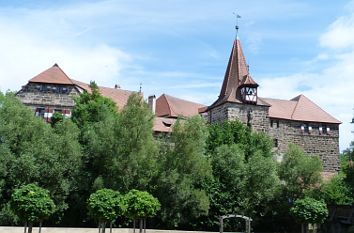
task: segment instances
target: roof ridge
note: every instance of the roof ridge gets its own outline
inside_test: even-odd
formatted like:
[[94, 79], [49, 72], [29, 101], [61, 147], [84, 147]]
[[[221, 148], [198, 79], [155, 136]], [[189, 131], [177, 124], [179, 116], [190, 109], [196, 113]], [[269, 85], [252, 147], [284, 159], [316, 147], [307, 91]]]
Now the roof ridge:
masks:
[[[300, 95], [296, 97], [291, 100], [296, 101], [296, 104], [293, 110], [291, 115], [291, 119], [293, 119], [293, 116], [295, 112], [300, 101], [301, 95]], [[296, 98], [299, 97], [299, 99], [297, 100], [293, 100]]]
[[206, 105], [196, 102], [192, 101], [177, 97], [166, 94], [164, 94], [165, 96], [179, 100], [186, 102], [188, 102], [192, 104], [196, 104], [204, 106], [206, 106]]
[[56, 63], [51, 67], [57, 67], [65, 76], [65, 78], [66, 76], [68, 80], [74, 85], [74, 84], [69, 76], [65, 73], [63, 69], [61, 69], [61, 67]]
[[[165, 98], [168, 108], [170, 117], [171, 115], [172, 117], [172, 108], [171, 110], [172, 105], [172, 103], [171, 105], [167, 97], [168, 96], [170, 96], [164, 93], [161, 95]], [[174, 110], [173, 113], [175, 113]]]

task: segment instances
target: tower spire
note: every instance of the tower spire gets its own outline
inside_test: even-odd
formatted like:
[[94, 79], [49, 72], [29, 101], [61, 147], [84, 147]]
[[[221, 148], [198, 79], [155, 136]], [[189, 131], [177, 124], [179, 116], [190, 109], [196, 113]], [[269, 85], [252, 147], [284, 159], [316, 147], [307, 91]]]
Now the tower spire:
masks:
[[238, 35], [239, 27], [238, 21], [241, 17], [241, 16], [234, 12], [232, 13], [235, 15], [236, 21], [235, 27], [236, 33], [236, 37], [235, 35], [236, 39], [238, 39]]

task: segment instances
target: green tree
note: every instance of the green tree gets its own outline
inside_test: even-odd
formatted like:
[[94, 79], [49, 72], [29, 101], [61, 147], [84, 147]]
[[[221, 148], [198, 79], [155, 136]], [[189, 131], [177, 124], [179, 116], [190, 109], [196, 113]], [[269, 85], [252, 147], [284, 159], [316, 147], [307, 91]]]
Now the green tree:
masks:
[[160, 203], [158, 199], [152, 196], [152, 195], [145, 191], [141, 191], [134, 189], [130, 190], [125, 196], [125, 201], [127, 206], [126, 215], [131, 219], [134, 221], [134, 233], [135, 231], [135, 221], [139, 219], [140, 233], [142, 233], [143, 228], [146, 229], [146, 218], [155, 216], [160, 209]]
[[62, 122], [64, 120], [64, 116], [59, 112], [56, 112], [52, 115], [51, 120], [50, 122], [52, 126], [56, 125], [58, 122]]
[[226, 123], [210, 124], [209, 129], [208, 148], [212, 163], [214, 180], [208, 189], [211, 204], [210, 213], [207, 219], [203, 219], [209, 227], [217, 228], [218, 222], [217, 217], [226, 214], [234, 213], [247, 215], [255, 219], [267, 213], [272, 208], [268, 208], [268, 204], [274, 197], [279, 187], [279, 181], [276, 171], [276, 163], [273, 159], [272, 146], [271, 138], [261, 133], [257, 133], [250, 131], [249, 127], [237, 121], [224, 122]]
[[[296, 200], [293, 206], [290, 210], [291, 214], [301, 223], [302, 223], [302, 232], [304, 232], [304, 224], [306, 223], [317, 224], [323, 223], [324, 221], [328, 215], [328, 210], [326, 204], [322, 201], [317, 200], [309, 197], [304, 197], [306, 198]], [[307, 229], [306, 227], [306, 231], [307, 233]]]
[[124, 213], [126, 207], [125, 205], [125, 201], [123, 197], [119, 192], [109, 189], [101, 189], [92, 194], [91, 194], [88, 200], [88, 205], [89, 213], [93, 218], [99, 222], [99, 232], [105, 233], [105, 227], [107, 222], [110, 222], [110, 232], [112, 232], [112, 223], [120, 216]]
[[88, 196], [87, 194], [101, 188], [110, 188], [123, 192], [127, 192], [133, 188], [137, 188], [145, 190], [149, 190], [151, 181], [157, 174], [156, 164], [158, 153], [152, 129], [154, 117], [151, 111], [143, 100], [141, 95], [137, 93], [133, 93], [130, 95], [126, 106], [120, 111], [113, 110], [109, 100], [93, 90], [92, 93], [85, 93], [76, 100], [77, 104], [73, 112], [75, 124], [82, 124], [79, 128], [81, 129], [80, 140], [83, 150], [83, 163], [84, 165], [80, 185], [80, 191], [82, 195], [77, 196], [75, 203], [81, 203], [76, 205], [74, 213], [81, 212], [80, 216], [84, 216], [82, 209]]
[[319, 158], [314, 156], [310, 156], [304, 153], [302, 149], [296, 145], [290, 144], [288, 149], [285, 153], [282, 161], [279, 167], [279, 177], [283, 182], [283, 186], [284, 194], [287, 198], [291, 200], [295, 200], [299, 198], [303, 198], [308, 191], [319, 188], [322, 180], [321, 175], [322, 170], [322, 166], [321, 162]]
[[91, 81], [90, 84], [91, 91], [89, 92], [85, 91], [79, 96], [75, 99], [75, 106], [72, 112], [72, 119], [80, 128], [84, 128], [87, 124], [91, 123], [98, 122], [105, 119], [107, 114], [117, 113], [117, 107], [115, 103], [111, 99], [103, 97], [100, 93], [99, 88], [95, 82]]
[[78, 130], [76, 126], [69, 121], [64, 121], [59, 123], [53, 128], [41, 119], [34, 116], [33, 112], [27, 107], [22, 104], [11, 92], [4, 95], [0, 94], [0, 132], [1, 138], [0, 149], [1, 159], [0, 174], [1, 172], [0, 184], [2, 200], [0, 203], [3, 207], [2, 209], [6, 212], [6, 204], [9, 200], [11, 195], [10, 191], [14, 187], [19, 187], [25, 184], [35, 183], [49, 190], [57, 206], [57, 218], [68, 207], [66, 201], [70, 191], [75, 189], [75, 181], [80, 169], [81, 159], [81, 148], [78, 139]]
[[127, 104], [123, 109], [119, 117], [114, 126], [114, 135], [115, 141], [113, 144], [114, 148], [112, 158], [113, 158], [112, 163], [108, 166], [109, 170], [109, 176], [113, 179], [109, 179], [109, 183], [115, 188], [123, 192], [127, 192], [133, 188], [138, 188], [144, 190], [149, 190], [149, 185], [151, 181], [156, 175], [157, 171], [156, 164], [158, 153], [157, 147], [153, 135], [153, 125], [154, 117], [150, 109], [139, 93], [132, 93], [129, 98]]
[[41, 227], [43, 220], [47, 218], [54, 213], [55, 209], [55, 205], [53, 201], [50, 197], [48, 190], [41, 188], [34, 184], [30, 184], [22, 187], [23, 188], [15, 189], [11, 197], [11, 207], [21, 220], [25, 222], [25, 233], [28, 225], [28, 233], [32, 233], [32, 227], [35, 222], [40, 222]]
[[320, 196], [324, 199], [327, 204], [332, 205], [350, 205], [354, 203], [354, 201], [352, 193], [350, 188], [346, 182], [345, 184], [345, 176], [343, 173], [339, 173], [339, 174], [332, 177], [330, 181], [324, 182], [324, 183], [321, 188], [321, 192]]
[[167, 141], [160, 143], [159, 176], [157, 181], [155, 193], [161, 202], [162, 206], [161, 215], [161, 221], [168, 227], [191, 227], [198, 217], [208, 214], [209, 206], [209, 199], [205, 190], [205, 184], [212, 179], [212, 172], [210, 163], [205, 153], [206, 149], [206, 141], [208, 133], [204, 120], [201, 117], [197, 116], [182, 120], [178, 120], [175, 124], [172, 133]]

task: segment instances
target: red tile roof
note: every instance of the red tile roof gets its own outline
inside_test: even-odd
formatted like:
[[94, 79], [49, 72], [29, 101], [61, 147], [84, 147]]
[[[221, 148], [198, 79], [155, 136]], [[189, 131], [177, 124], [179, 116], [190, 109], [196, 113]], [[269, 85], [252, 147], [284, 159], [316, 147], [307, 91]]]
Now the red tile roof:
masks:
[[[122, 109], [127, 103], [129, 97], [133, 92], [125, 90], [118, 88], [112, 88], [99, 86], [99, 90], [102, 95], [103, 96], [112, 99], [117, 105], [119, 109]], [[91, 93], [91, 89], [89, 85], [89, 84], [84, 83], [76, 80], [71, 79], [75, 85], [84, 90], [90, 93]]]
[[242, 103], [241, 98], [237, 91], [240, 86], [245, 85], [251, 85], [257, 87], [259, 86], [253, 79], [249, 73], [248, 65], [247, 65], [245, 57], [242, 49], [240, 39], [235, 39], [232, 50], [230, 56], [224, 79], [220, 93], [219, 97], [209, 108], [219, 105], [223, 103], [228, 102]]
[[159, 117], [156, 116], [154, 119], [154, 123], [153, 128], [154, 132], [172, 132], [173, 125], [174, 125], [176, 121], [177, 120], [173, 118]]
[[199, 110], [197, 109], [205, 107], [205, 105], [185, 100], [164, 94], [163, 93], [156, 101], [156, 116], [163, 117], [172, 117], [176, 118], [181, 115], [182, 116], [188, 117], [192, 116], [197, 115], [199, 114]]
[[[29, 82], [54, 84], [73, 85], [77, 87], [82, 90], [84, 90], [90, 93], [91, 91], [90, 85], [70, 78], [69, 78], [61, 68], [56, 64], [55, 64], [50, 68], [31, 79]], [[127, 103], [129, 97], [133, 92], [125, 90], [118, 88], [112, 88], [99, 86], [100, 93], [105, 97], [110, 98], [116, 103], [119, 109], [122, 109]]]
[[269, 117], [272, 118], [286, 119], [298, 121], [315, 122], [332, 123], [336, 124], [340, 124], [341, 122], [333, 117], [329, 114], [320, 108], [320, 107], [303, 95], [300, 95], [290, 100], [285, 100], [266, 98], [259, 98], [270, 105], [269, 112]]
[[42, 83], [61, 84], [71, 85], [73, 84], [71, 80], [60, 67], [56, 64], [53, 65], [53, 66], [46, 70], [29, 80], [29, 82], [36, 83]]

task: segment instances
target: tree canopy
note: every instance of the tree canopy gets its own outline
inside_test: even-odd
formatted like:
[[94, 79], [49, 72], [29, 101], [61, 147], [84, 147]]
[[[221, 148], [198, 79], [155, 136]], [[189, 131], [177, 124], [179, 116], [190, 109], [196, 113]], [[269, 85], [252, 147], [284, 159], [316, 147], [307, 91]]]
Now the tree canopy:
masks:
[[56, 209], [55, 205], [49, 194], [49, 191], [39, 187], [34, 184], [29, 184], [17, 189], [15, 189], [11, 197], [11, 207], [18, 217], [29, 225], [29, 232], [32, 232], [33, 223], [42, 221], [52, 215]]

